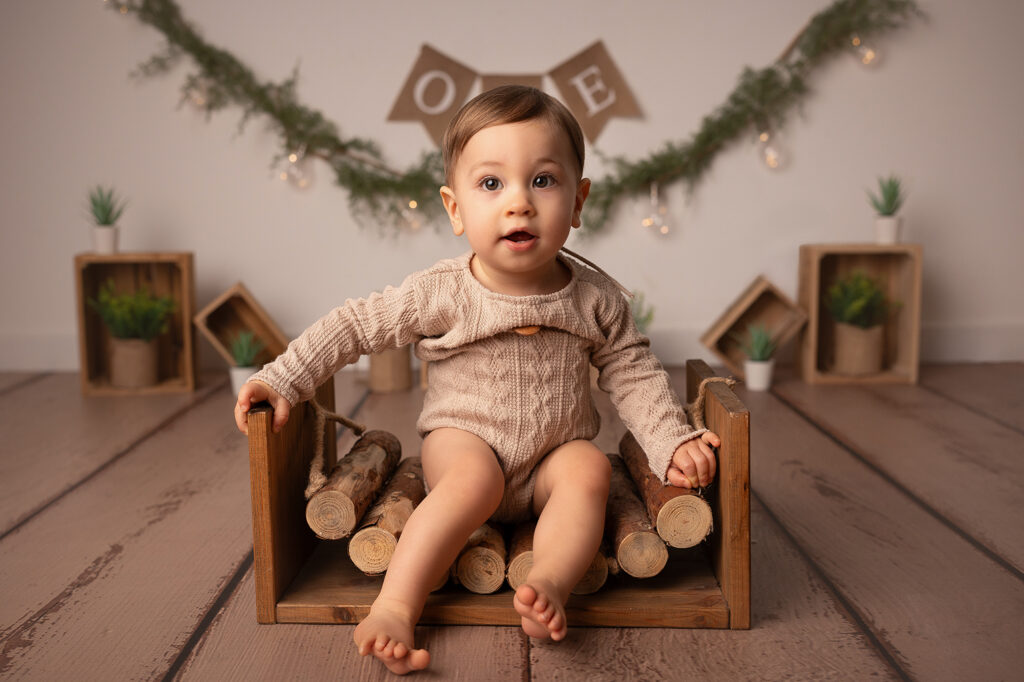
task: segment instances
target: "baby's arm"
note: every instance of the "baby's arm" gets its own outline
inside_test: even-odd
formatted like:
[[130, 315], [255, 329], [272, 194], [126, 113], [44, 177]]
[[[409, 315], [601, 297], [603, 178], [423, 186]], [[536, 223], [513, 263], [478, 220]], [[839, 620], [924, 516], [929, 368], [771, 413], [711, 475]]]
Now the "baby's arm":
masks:
[[691, 488], [701, 487], [709, 485], [715, 478], [717, 466], [714, 451], [710, 448], [721, 446], [721, 440], [717, 435], [707, 430], [700, 437], [689, 440], [678, 447], [674, 453], [666, 475], [669, 483], [676, 487]]
[[389, 287], [364, 299], [350, 300], [321, 318], [290, 343], [286, 351], [251, 378], [240, 390], [235, 409], [236, 426], [246, 433], [246, 415], [252, 404], [261, 400], [269, 400], [275, 408], [274, 431], [278, 431], [287, 421], [291, 407], [314, 396], [317, 387], [341, 368], [354, 362], [361, 356], [408, 344], [422, 338], [415, 273], [397, 287]]
[[609, 300], [609, 308], [599, 311], [598, 319], [607, 341], [592, 354], [592, 363], [600, 369], [599, 387], [608, 392], [622, 420], [635, 437], [647, 456], [651, 470], [663, 482], [690, 488], [683, 472], [688, 470], [696, 485], [700, 483], [699, 462], [709, 480], [713, 475], [714, 458], [706, 442], [702, 445], [708, 451], [707, 456], [701, 448], [706, 430], [693, 428], [688, 422], [683, 408], [666, 372], [649, 348], [649, 341], [636, 328], [629, 305], [618, 294]]

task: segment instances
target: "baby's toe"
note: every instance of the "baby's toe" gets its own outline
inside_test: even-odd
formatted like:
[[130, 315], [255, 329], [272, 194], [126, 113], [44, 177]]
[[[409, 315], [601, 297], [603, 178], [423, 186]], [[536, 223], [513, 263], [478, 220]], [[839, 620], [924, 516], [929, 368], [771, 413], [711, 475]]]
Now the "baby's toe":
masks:
[[408, 661], [409, 667], [414, 670], [418, 670], [426, 668], [429, 664], [430, 658], [429, 652], [424, 649], [417, 649], [409, 651]]
[[560, 612], [556, 611], [547, 623], [547, 626], [552, 635], [552, 639], [561, 639], [561, 637], [557, 636], [559, 632], [564, 636], [566, 623], [564, 615]]
[[409, 652], [409, 651], [405, 644], [401, 642], [395, 644], [392, 654], [396, 658], [404, 658]]

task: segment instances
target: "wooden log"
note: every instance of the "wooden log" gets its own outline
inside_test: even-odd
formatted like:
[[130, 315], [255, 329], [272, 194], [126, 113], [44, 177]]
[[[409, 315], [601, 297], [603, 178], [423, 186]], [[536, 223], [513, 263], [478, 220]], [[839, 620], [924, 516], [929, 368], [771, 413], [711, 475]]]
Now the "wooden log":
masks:
[[694, 490], [663, 484], [650, 470], [647, 457], [633, 435], [627, 431], [620, 443], [620, 453], [647, 509], [647, 513], [659, 535], [672, 547], [682, 548], [691, 547], [703, 541], [712, 531], [713, 521], [710, 505]]
[[349, 541], [348, 552], [353, 564], [367, 575], [378, 575], [386, 571], [404, 526], [413, 510], [425, 496], [422, 462], [420, 457], [411, 457], [401, 461], [374, 504], [364, 517], [359, 529]]
[[309, 500], [306, 507], [306, 521], [318, 537], [331, 540], [343, 538], [349, 535], [386, 481], [394, 471], [401, 457], [401, 446], [399, 440], [390, 433], [378, 430], [365, 433], [353, 446], [350, 452], [336, 466], [324, 487]]
[[612, 470], [605, 526], [605, 536], [610, 545], [610, 553], [614, 558], [618, 568], [637, 578], [647, 578], [658, 574], [668, 562], [668, 551], [663, 540], [653, 528], [644, 505], [622, 459], [618, 455], [608, 454]]
[[571, 591], [572, 594], [581, 595], [592, 594], [598, 591], [606, 582], [609, 572], [609, 566], [605, 548], [599, 549], [587, 570], [577, 584]]
[[506, 547], [501, 532], [492, 526], [485, 523], [475, 531], [471, 535], [456, 561], [454, 575], [457, 581], [472, 593], [489, 594], [498, 590], [505, 581]]
[[536, 523], [531, 521], [517, 525], [514, 529], [509, 544], [509, 557], [506, 574], [507, 580], [511, 588], [515, 590], [524, 582], [533, 562], [533, 535]]
[[[506, 574], [509, 585], [515, 590], [525, 582], [533, 563], [533, 536], [536, 526], [535, 521], [517, 525], [513, 531], [509, 546], [509, 559]], [[575, 594], [590, 594], [597, 591], [606, 582], [609, 571], [609, 562], [605, 551], [599, 550], [586, 572], [571, 592]]]

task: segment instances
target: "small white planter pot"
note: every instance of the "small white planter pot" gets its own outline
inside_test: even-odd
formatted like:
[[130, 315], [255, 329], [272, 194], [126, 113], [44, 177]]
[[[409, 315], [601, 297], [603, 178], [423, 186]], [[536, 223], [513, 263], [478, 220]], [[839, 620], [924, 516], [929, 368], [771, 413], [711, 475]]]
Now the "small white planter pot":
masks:
[[118, 252], [118, 226], [97, 226], [93, 227], [92, 235], [93, 245], [93, 251], [98, 254], [113, 254]]
[[749, 359], [744, 361], [744, 378], [746, 386], [749, 390], [758, 391], [765, 391], [769, 389], [771, 384], [774, 365], [774, 359], [763, 361], [754, 361]]
[[260, 368], [252, 366], [239, 367], [234, 366], [229, 368], [233, 396], [237, 396], [241, 388], [252, 375], [256, 373]]
[[875, 222], [875, 227], [876, 243], [881, 244], [894, 244], [900, 242], [901, 236], [902, 218], [898, 216], [877, 216]]

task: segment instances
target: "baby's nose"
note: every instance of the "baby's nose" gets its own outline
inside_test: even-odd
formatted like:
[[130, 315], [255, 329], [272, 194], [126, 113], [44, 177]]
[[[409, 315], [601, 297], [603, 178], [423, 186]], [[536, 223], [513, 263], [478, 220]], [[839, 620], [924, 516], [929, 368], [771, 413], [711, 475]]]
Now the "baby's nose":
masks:
[[528, 192], [523, 190], [520, 190], [509, 193], [506, 211], [507, 215], [527, 215], [533, 213], [533, 207]]

